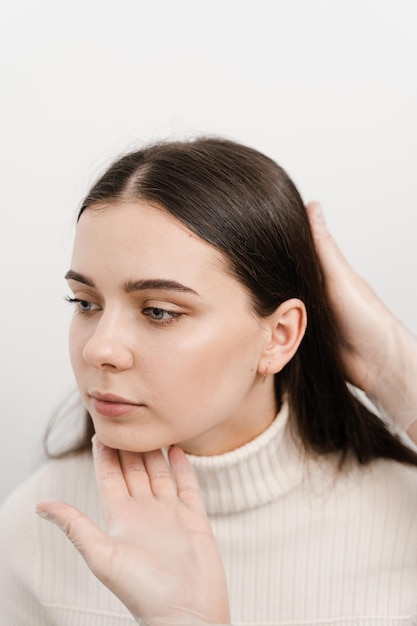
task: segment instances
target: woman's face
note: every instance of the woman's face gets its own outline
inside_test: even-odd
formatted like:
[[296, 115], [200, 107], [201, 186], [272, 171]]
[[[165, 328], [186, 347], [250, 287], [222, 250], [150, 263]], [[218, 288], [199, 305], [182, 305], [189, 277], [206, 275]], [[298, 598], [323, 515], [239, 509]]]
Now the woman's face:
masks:
[[252, 311], [249, 297], [244, 287], [226, 271], [221, 253], [198, 237], [167, 212], [142, 201], [133, 203], [122, 202], [85, 210], [78, 224], [71, 267], [66, 277], [76, 302], [70, 333], [70, 355], [79, 390], [101, 440], [110, 447], [127, 450], [146, 451], [177, 443], [186, 451], [195, 454], [214, 455], [236, 448], [262, 432], [274, 418], [276, 412], [272, 375], [265, 381], [260, 363], [267, 335], [265, 325]]

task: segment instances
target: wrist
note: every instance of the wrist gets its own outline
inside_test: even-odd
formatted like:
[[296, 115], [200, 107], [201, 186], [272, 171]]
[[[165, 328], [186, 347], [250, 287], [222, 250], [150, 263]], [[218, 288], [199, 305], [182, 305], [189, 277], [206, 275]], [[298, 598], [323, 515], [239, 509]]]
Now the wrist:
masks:
[[386, 344], [383, 351], [384, 356], [370, 373], [369, 386], [366, 391], [381, 412], [389, 416], [399, 431], [404, 432], [417, 420], [417, 340], [402, 324], [399, 320], [391, 316], [386, 329]]

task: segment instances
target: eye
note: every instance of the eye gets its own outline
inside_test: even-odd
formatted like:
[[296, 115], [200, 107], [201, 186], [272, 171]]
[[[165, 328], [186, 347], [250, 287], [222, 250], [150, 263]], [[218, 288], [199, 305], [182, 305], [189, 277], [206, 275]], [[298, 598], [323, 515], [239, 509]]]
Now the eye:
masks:
[[93, 303], [82, 299], [66, 296], [66, 301], [72, 304], [76, 305], [78, 312], [83, 314], [91, 312], [100, 308], [99, 305]]
[[181, 313], [167, 310], [162, 308], [156, 307], [145, 307], [142, 312], [147, 317], [152, 321], [156, 322], [162, 325], [166, 325], [171, 323], [175, 320], [178, 320], [182, 315]]

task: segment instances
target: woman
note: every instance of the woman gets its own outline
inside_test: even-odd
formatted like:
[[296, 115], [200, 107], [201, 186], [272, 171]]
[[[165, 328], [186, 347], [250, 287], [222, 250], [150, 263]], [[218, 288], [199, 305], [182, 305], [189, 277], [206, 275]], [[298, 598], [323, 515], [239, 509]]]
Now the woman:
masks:
[[[22, 503], [47, 498], [67, 500], [86, 513], [86, 518], [67, 505], [46, 502], [38, 509], [62, 525], [100, 579], [114, 591], [137, 619], [149, 624], [229, 623], [229, 604], [233, 623], [302, 624], [397, 624], [412, 616], [416, 569], [417, 455], [347, 390], [338, 328], [332, 315], [304, 207], [296, 189], [280, 167], [254, 150], [223, 140], [203, 139], [192, 142], [155, 145], [120, 159], [97, 182], [81, 207], [72, 262], [67, 277], [76, 309], [70, 337], [71, 357], [78, 388], [94, 424], [97, 479], [111, 540], [89, 520], [102, 525], [88, 450], [86, 438], [77, 454], [47, 465], [8, 505], [14, 528], [5, 528], [8, 546], [15, 531], [28, 542], [17, 555], [3, 548], [6, 575], [5, 615], [11, 623], [121, 624], [129, 620], [118, 601], [101, 587], [61, 538], [36, 522], [25, 522], [16, 529], [16, 519], [22, 520]], [[187, 452], [202, 491], [203, 500], [183, 452]], [[168, 453], [175, 481], [160, 449], [174, 445]]]

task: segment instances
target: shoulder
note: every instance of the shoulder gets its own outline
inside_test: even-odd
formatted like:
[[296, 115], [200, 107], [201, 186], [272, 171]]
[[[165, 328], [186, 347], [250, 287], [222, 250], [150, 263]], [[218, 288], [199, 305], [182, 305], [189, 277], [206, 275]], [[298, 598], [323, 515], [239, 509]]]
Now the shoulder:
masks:
[[322, 505], [336, 506], [338, 510], [344, 510], [348, 507], [364, 520], [370, 520], [380, 515], [387, 519], [391, 519], [394, 524], [398, 522], [402, 525], [406, 524], [414, 528], [413, 534], [417, 537], [417, 467], [382, 458], [377, 459], [364, 466], [353, 459], [347, 460], [340, 468], [340, 457], [332, 456], [307, 462], [303, 492], [308, 501], [318, 502]]
[[60, 529], [36, 515], [35, 508], [39, 500], [58, 499], [69, 503], [85, 513], [91, 520], [103, 527], [103, 521], [100, 503], [97, 492], [92, 458], [90, 453], [83, 453], [58, 460], [52, 460], [46, 463], [7, 498], [0, 511], [0, 623], [29, 624], [98, 623], [93, 617], [99, 612], [102, 618], [112, 615], [114, 624], [119, 623], [118, 616], [125, 624], [127, 611], [116, 597], [94, 577], [77, 551]]
[[0, 509], [0, 524], [4, 522], [12, 511], [17, 514], [31, 510], [42, 499], [56, 499], [68, 501], [76, 506], [81, 506], [89, 500], [85, 492], [95, 491], [94, 473], [91, 454], [86, 452], [61, 459], [49, 460], [11, 493], [5, 500]]
[[383, 459], [379, 458], [364, 466], [359, 466], [359, 470], [355, 474], [361, 474], [361, 483], [365, 486], [369, 485], [370, 488], [376, 489], [382, 493], [387, 492], [391, 492], [391, 497], [394, 493], [410, 496], [414, 496], [411, 501], [417, 508], [417, 467], [399, 462], [389, 459]]
[[338, 509], [350, 518], [354, 523], [356, 530], [360, 528], [365, 534], [369, 533], [369, 541], [386, 541], [395, 543], [394, 538], [400, 542], [404, 542], [404, 549], [408, 546], [413, 548], [412, 560], [416, 561], [414, 555], [417, 550], [417, 467], [400, 463], [389, 459], [377, 459], [366, 465], [361, 465], [356, 462], [349, 463], [347, 467], [341, 470], [334, 484], [335, 503]]
[[363, 475], [362, 487], [367, 492], [371, 491], [375, 493], [375, 499], [379, 502], [383, 503], [388, 511], [392, 514], [399, 513], [406, 516], [410, 519], [410, 523], [414, 523], [417, 516], [417, 467], [385, 459], [378, 459], [372, 463], [364, 470]]
[[[67, 501], [82, 509], [89, 500], [88, 510], [97, 518], [98, 502], [94, 489], [94, 474], [90, 454], [81, 454], [60, 460], [51, 460], [46, 463], [7, 497], [0, 510], [0, 623], [25, 623], [44, 624], [49, 623], [42, 600], [50, 589], [65, 589], [65, 585], [59, 583], [55, 565], [61, 561], [69, 563], [75, 559], [65, 543], [69, 543], [59, 529], [43, 520], [35, 512], [35, 507], [41, 499], [59, 499]], [[71, 571], [76, 571], [77, 563], [71, 566]]]
[[8, 496], [0, 508], [0, 557], [3, 562], [8, 561], [10, 567], [17, 566], [21, 558], [28, 566], [35, 557], [35, 553], [43, 541], [46, 526], [50, 526], [35, 513], [36, 504], [41, 500], [56, 499], [68, 502], [87, 513], [96, 521], [100, 521], [100, 508], [95, 486], [94, 472], [91, 455], [87, 452], [62, 459], [51, 460], [46, 463]]

